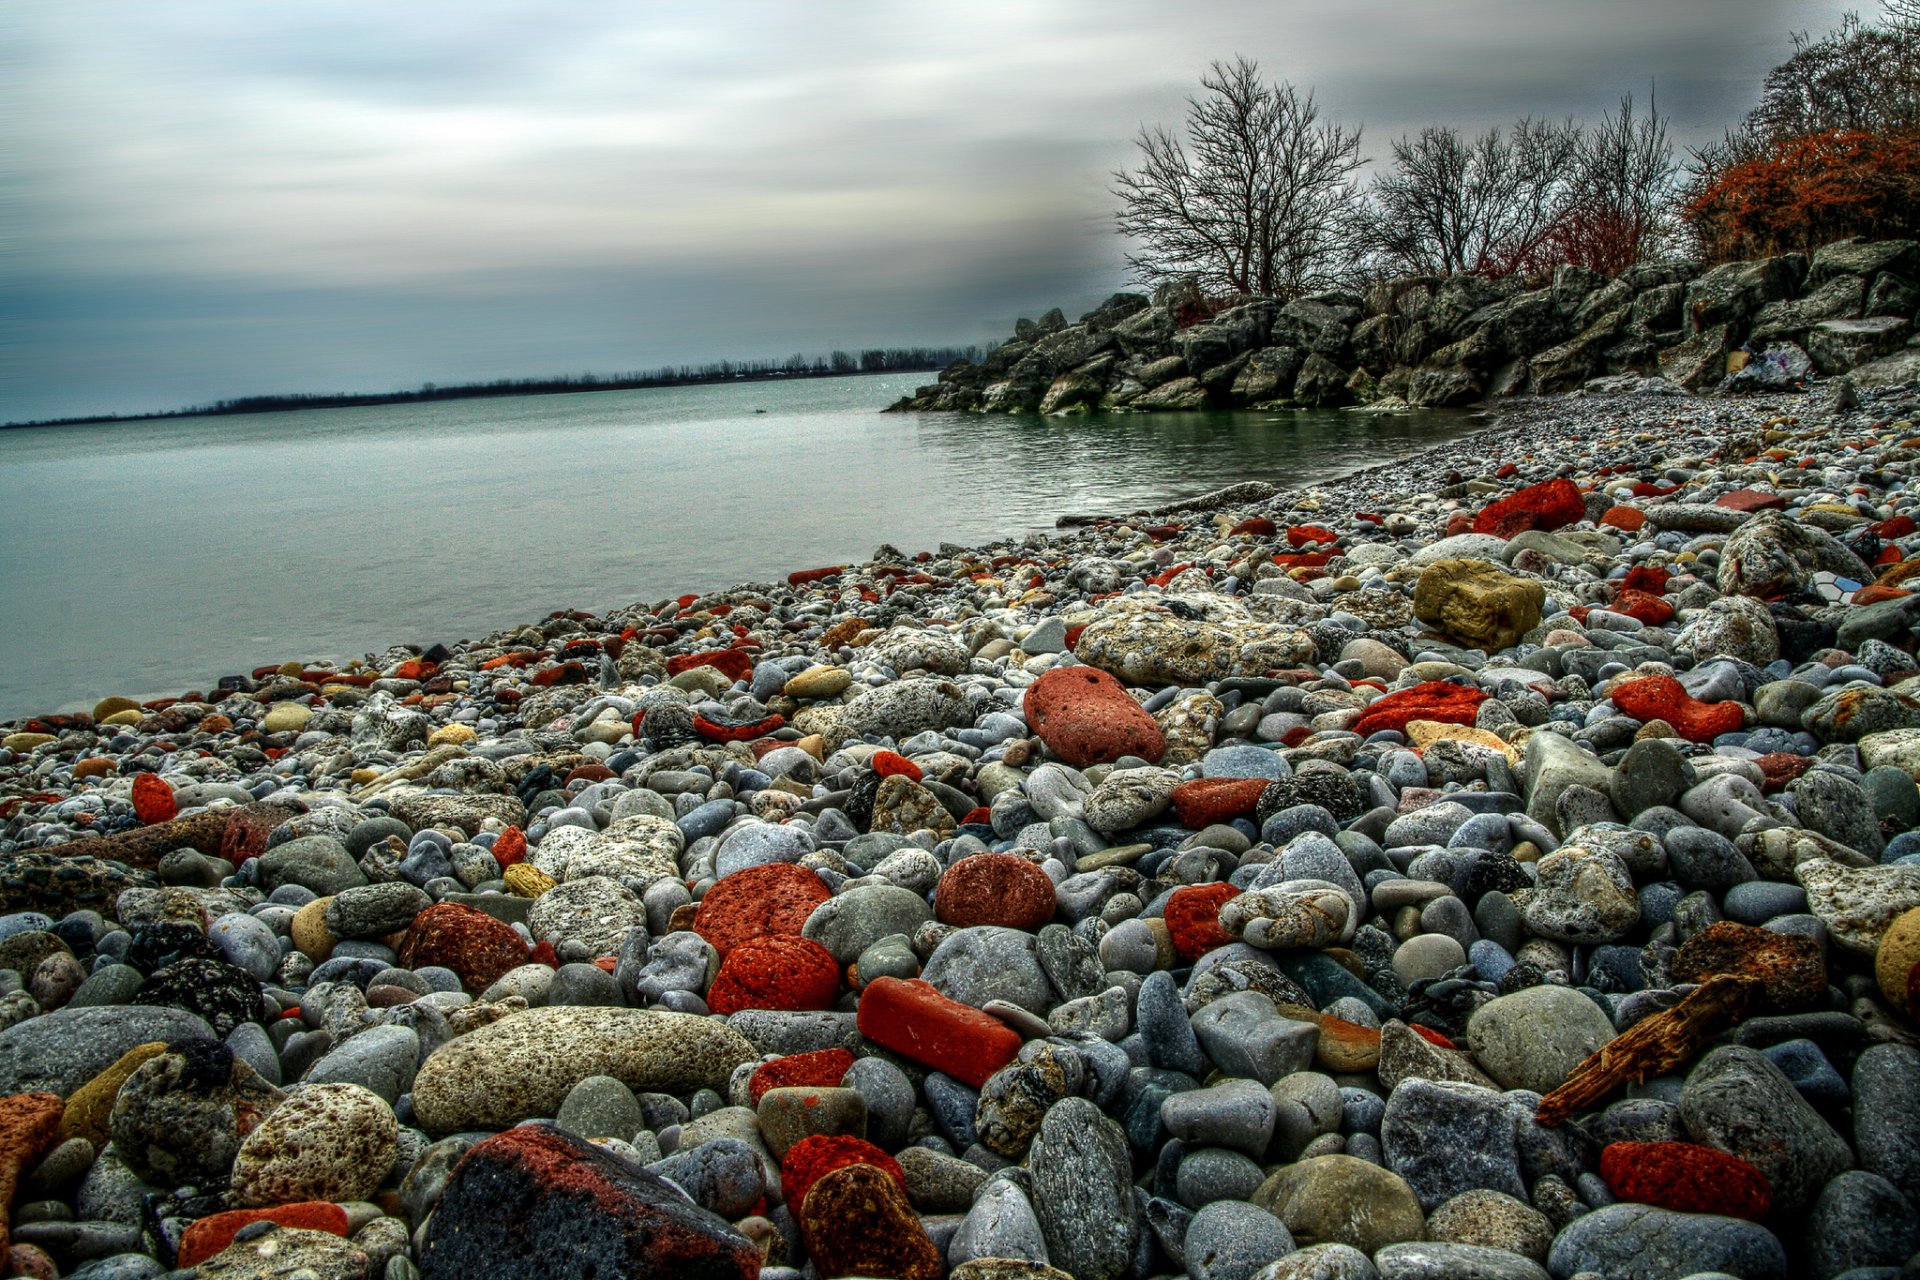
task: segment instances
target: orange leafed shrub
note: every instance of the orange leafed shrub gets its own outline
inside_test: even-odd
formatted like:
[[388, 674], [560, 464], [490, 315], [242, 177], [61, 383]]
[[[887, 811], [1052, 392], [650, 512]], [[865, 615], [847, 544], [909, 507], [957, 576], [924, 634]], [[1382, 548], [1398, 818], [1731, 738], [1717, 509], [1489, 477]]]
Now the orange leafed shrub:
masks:
[[1779, 143], [1764, 157], [1727, 167], [1709, 180], [1687, 204], [1684, 213], [1707, 258], [1721, 261], [1811, 249], [1836, 239], [1857, 235], [1885, 239], [1908, 236], [1920, 229], [1920, 133], [1886, 134], [1846, 131], [1808, 135]]

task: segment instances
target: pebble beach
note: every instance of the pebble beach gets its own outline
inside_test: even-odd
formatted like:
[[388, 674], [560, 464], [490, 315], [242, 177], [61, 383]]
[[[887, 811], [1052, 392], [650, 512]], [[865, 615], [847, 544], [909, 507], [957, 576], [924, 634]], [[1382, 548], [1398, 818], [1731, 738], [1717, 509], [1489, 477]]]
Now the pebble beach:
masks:
[[459, 645], [403, 646], [324, 670], [283, 654], [197, 691], [0, 724], [0, 1243], [9, 1277], [353, 1280], [550, 1277], [968, 1280], [1681, 1280], [1893, 1280], [1920, 1255], [1920, 388], [1817, 381], [1807, 393], [1706, 396], [1627, 374], [1570, 395], [1505, 401], [1477, 434], [1310, 489], [1251, 482], [1153, 513], [1065, 513], [1059, 530], [972, 547], [876, 548], [871, 560], [591, 615], [568, 611]]

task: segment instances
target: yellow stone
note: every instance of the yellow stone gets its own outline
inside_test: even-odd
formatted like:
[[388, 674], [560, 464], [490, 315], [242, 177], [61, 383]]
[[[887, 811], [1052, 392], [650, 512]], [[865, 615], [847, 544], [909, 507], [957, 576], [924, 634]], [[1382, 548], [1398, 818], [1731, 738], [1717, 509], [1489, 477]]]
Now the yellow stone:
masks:
[[817, 666], [798, 673], [788, 680], [783, 688], [785, 696], [804, 699], [822, 699], [838, 696], [852, 684], [852, 674], [843, 667]]
[[101, 719], [99, 723], [107, 725], [132, 727], [138, 725], [144, 717], [143, 711], [137, 709], [120, 711]]
[[1810, 512], [1821, 512], [1849, 516], [1859, 516], [1858, 512], [1852, 505], [1830, 502], [1811, 503], [1804, 509]]
[[105, 721], [109, 717], [121, 712], [132, 711], [137, 714], [140, 710], [140, 703], [130, 698], [116, 695], [104, 698], [97, 703], [93, 709], [93, 718], [97, 721]]
[[1880, 939], [1875, 960], [1877, 981], [1888, 1002], [1911, 1018], [1917, 1012], [1907, 1001], [1910, 977], [1916, 965], [1920, 965], [1920, 907], [1908, 909], [1896, 917]]
[[352, 771], [350, 775], [350, 782], [356, 787], [362, 787], [370, 784], [382, 776], [382, 771], [374, 768], [360, 768]]
[[509, 889], [514, 895], [527, 898], [537, 898], [557, 886], [557, 881], [530, 863], [522, 862], [506, 868], [503, 877]]
[[56, 737], [50, 734], [26, 732], [18, 732], [0, 739], [0, 747], [19, 753], [31, 752], [39, 747], [56, 741]]
[[281, 664], [277, 669], [279, 675], [297, 678], [302, 675], [305, 669], [302, 663], [290, 660]]
[[326, 911], [332, 899], [328, 896], [317, 898], [298, 909], [290, 923], [290, 933], [295, 946], [317, 964], [328, 959], [339, 940], [326, 926]]
[[302, 703], [295, 701], [283, 701], [273, 705], [262, 720], [263, 731], [272, 734], [301, 732], [312, 717], [312, 710]]
[[83, 1085], [67, 1100], [58, 1135], [62, 1142], [77, 1137], [87, 1139], [97, 1150], [105, 1146], [109, 1138], [109, 1122], [112, 1109], [120, 1088], [136, 1069], [150, 1059], [166, 1051], [165, 1042], [151, 1042], [134, 1047]]
[[1491, 731], [1471, 726], [1429, 721], [1417, 720], [1409, 723], [1406, 730], [1409, 741], [1417, 751], [1443, 740], [1453, 740], [1488, 748], [1503, 753], [1512, 765], [1520, 762], [1520, 750]]
[[428, 748], [446, 745], [463, 745], [473, 742], [477, 739], [477, 732], [470, 726], [463, 723], [448, 723], [433, 730], [427, 741]]
[[793, 745], [819, 760], [824, 760], [828, 753], [826, 740], [821, 734], [809, 734], [796, 741]]

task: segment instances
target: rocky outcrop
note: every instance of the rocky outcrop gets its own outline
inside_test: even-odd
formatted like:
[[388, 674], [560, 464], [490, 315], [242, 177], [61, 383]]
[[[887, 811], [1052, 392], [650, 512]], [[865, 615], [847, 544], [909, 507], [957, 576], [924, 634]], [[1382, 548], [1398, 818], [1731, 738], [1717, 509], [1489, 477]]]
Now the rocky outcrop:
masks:
[[1039, 321], [1020, 320], [1014, 336], [977, 364], [957, 362], [893, 409], [1046, 414], [1374, 405], [1442, 407], [1519, 394], [1559, 394], [1611, 375], [1660, 376], [1688, 390], [1781, 390], [1857, 370], [1870, 385], [1879, 366], [1913, 361], [1914, 310], [1920, 302], [1920, 242], [1852, 240], [1826, 245], [1812, 255], [1790, 254], [1704, 269], [1681, 263], [1639, 264], [1613, 280], [1571, 265], [1534, 278], [1414, 277], [1378, 282], [1361, 293], [1330, 291], [1289, 300], [1256, 297], [1195, 322], [1192, 294], [1165, 285], [1152, 296], [1118, 293], [1071, 325], [1056, 308]]

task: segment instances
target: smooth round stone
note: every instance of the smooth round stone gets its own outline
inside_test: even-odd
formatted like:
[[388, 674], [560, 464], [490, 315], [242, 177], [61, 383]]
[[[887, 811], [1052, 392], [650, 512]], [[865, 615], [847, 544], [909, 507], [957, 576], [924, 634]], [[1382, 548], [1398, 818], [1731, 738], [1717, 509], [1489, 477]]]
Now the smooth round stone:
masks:
[[1246, 1202], [1222, 1200], [1206, 1204], [1196, 1213], [1187, 1228], [1183, 1249], [1190, 1280], [1249, 1280], [1255, 1273], [1294, 1250], [1293, 1237], [1275, 1215]]
[[1285, 759], [1276, 752], [1262, 747], [1243, 745], [1234, 745], [1212, 749], [1201, 760], [1202, 776], [1207, 778], [1276, 779], [1289, 776], [1292, 772]]
[[1722, 898], [1722, 908], [1727, 918], [1744, 924], [1759, 925], [1777, 917], [1802, 913], [1807, 910], [1808, 901], [1806, 892], [1800, 885], [1758, 880], [1753, 880], [1729, 888]]
[[1503, 1087], [1547, 1093], [1564, 1082], [1569, 1072], [1614, 1037], [1613, 1023], [1594, 1001], [1571, 988], [1544, 984], [1498, 998], [1477, 1009], [1466, 1029], [1474, 1061]]
[[1203, 1147], [1190, 1150], [1180, 1159], [1175, 1181], [1177, 1196], [1183, 1204], [1195, 1209], [1220, 1201], [1245, 1201], [1259, 1187], [1265, 1176], [1259, 1164], [1241, 1152], [1219, 1147]]
[[1394, 950], [1392, 961], [1393, 972], [1405, 983], [1410, 984], [1419, 980], [1437, 978], [1468, 963], [1466, 951], [1453, 937], [1438, 933], [1427, 933], [1409, 939]]

